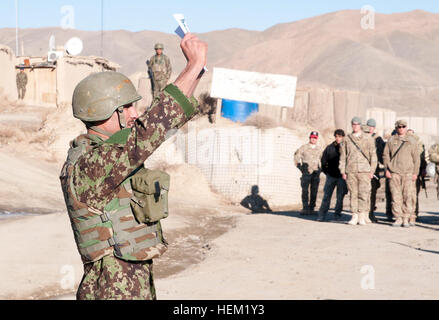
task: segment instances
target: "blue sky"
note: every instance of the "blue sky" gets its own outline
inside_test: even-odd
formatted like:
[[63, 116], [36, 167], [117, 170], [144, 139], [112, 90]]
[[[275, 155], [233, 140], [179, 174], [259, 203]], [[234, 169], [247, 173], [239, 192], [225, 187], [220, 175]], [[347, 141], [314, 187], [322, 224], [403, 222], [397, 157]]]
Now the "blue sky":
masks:
[[[104, 30], [126, 29], [131, 31], [152, 30], [173, 33], [177, 25], [172, 17], [172, 13], [184, 13], [192, 32], [205, 32], [233, 28], [240, 28], [252, 30], [263, 30], [278, 23], [295, 21], [306, 18], [330, 12], [347, 9], [359, 9], [365, 5], [372, 5], [379, 13], [389, 13], [410, 11], [416, 9], [439, 13], [439, 0], [431, 0], [405, 1], [399, 0], [359, 0], [310, 0], [306, 1], [276, 0], [219, 0], [215, 1], [201, 0], [158, 0], [152, 1], [130, 0], [104, 0]], [[61, 13], [61, 7], [68, 5], [74, 6], [75, 28], [83, 30], [101, 30], [101, 0], [19, 0], [19, 27], [24, 28], [32, 28], [60, 26], [62, 20], [65, 15]], [[0, 0], [0, 28], [9, 27], [15, 27], [15, 0]]]

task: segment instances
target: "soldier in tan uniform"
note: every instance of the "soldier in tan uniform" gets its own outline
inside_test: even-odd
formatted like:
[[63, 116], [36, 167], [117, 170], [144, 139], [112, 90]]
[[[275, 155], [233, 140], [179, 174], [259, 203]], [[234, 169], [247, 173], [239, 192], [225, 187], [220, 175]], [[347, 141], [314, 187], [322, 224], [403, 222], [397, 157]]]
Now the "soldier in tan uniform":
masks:
[[400, 120], [396, 122], [397, 135], [391, 137], [387, 143], [383, 155], [386, 172], [386, 176], [390, 181], [390, 188], [392, 196], [392, 208], [393, 214], [396, 220], [393, 226], [398, 227], [410, 227], [410, 220], [417, 219], [414, 213], [415, 209], [413, 205], [413, 196], [415, 193], [415, 183], [418, 176], [420, 165], [420, 157], [416, 140], [411, 136], [407, 135], [407, 121]]
[[410, 218], [410, 225], [415, 226], [415, 222], [419, 215], [419, 194], [421, 189], [425, 187], [425, 178], [427, 174], [426, 171], [427, 165], [425, 153], [425, 146], [419, 136], [411, 129], [407, 130], [407, 134], [414, 137], [417, 143], [418, 150], [420, 158], [420, 167], [417, 180], [416, 181], [416, 186], [413, 200], [415, 211], [415, 216]]
[[302, 173], [301, 183], [302, 191], [302, 199], [303, 209], [301, 215], [312, 215], [316, 206], [317, 193], [320, 181], [321, 167], [320, 161], [323, 149], [317, 145], [319, 136], [318, 132], [311, 132], [309, 143], [304, 145], [297, 150], [294, 156], [295, 164]]
[[374, 141], [370, 136], [361, 130], [361, 119], [357, 117], [352, 119], [352, 125], [353, 133], [348, 135], [341, 149], [340, 164], [340, 171], [344, 180], [346, 180], [351, 199], [351, 204], [352, 218], [349, 224], [354, 225], [366, 225], [369, 208], [369, 200], [371, 188], [371, 179], [373, 178], [377, 165], [377, 156]]
[[439, 144], [435, 144], [431, 146], [429, 150], [429, 160], [436, 165], [436, 174], [434, 180], [437, 185], [437, 198], [439, 201]]
[[163, 91], [167, 85], [172, 73], [172, 68], [170, 60], [163, 52], [164, 48], [163, 44], [157, 43], [154, 48], [157, 54], [150, 58], [149, 63], [149, 68], [152, 74], [152, 80], [153, 98], [157, 97], [161, 91]]
[[378, 189], [381, 187], [380, 178], [380, 164], [383, 165], [383, 154], [385, 146], [385, 143], [381, 136], [380, 136], [375, 132], [376, 126], [376, 119], [369, 119], [364, 127], [363, 131], [368, 134], [373, 138], [375, 145], [377, 156], [378, 164], [373, 178], [371, 182], [370, 211], [369, 212], [368, 222], [378, 223], [378, 219], [375, 217], [376, 205], [376, 198]]

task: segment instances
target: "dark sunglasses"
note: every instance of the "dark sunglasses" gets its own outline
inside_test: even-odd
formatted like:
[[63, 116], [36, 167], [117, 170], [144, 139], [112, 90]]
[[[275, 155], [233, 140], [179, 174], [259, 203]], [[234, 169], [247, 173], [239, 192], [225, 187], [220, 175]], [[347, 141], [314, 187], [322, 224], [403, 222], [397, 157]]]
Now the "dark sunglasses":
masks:
[[400, 129], [405, 128], [408, 126], [399, 126], [396, 128]]

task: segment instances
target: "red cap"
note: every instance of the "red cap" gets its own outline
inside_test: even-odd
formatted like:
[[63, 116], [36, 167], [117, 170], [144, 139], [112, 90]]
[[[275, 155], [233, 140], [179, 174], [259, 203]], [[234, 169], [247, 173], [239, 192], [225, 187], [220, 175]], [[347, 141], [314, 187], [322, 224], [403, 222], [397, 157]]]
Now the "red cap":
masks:
[[319, 137], [319, 133], [314, 131], [312, 133], [311, 131], [310, 138], [318, 139]]

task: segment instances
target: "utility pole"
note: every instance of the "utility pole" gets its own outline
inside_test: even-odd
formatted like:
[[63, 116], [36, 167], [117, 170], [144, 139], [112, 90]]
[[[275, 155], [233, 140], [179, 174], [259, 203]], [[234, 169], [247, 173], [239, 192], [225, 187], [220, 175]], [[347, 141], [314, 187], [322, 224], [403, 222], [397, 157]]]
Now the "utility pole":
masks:
[[103, 57], [103, 50], [104, 32], [104, 0], [101, 0], [101, 47], [100, 56]]
[[16, 48], [15, 55], [18, 56], [19, 56], [19, 51], [18, 34], [18, 22], [19, 24], [18, 15], [18, 0], [15, 0], [16, 17]]

